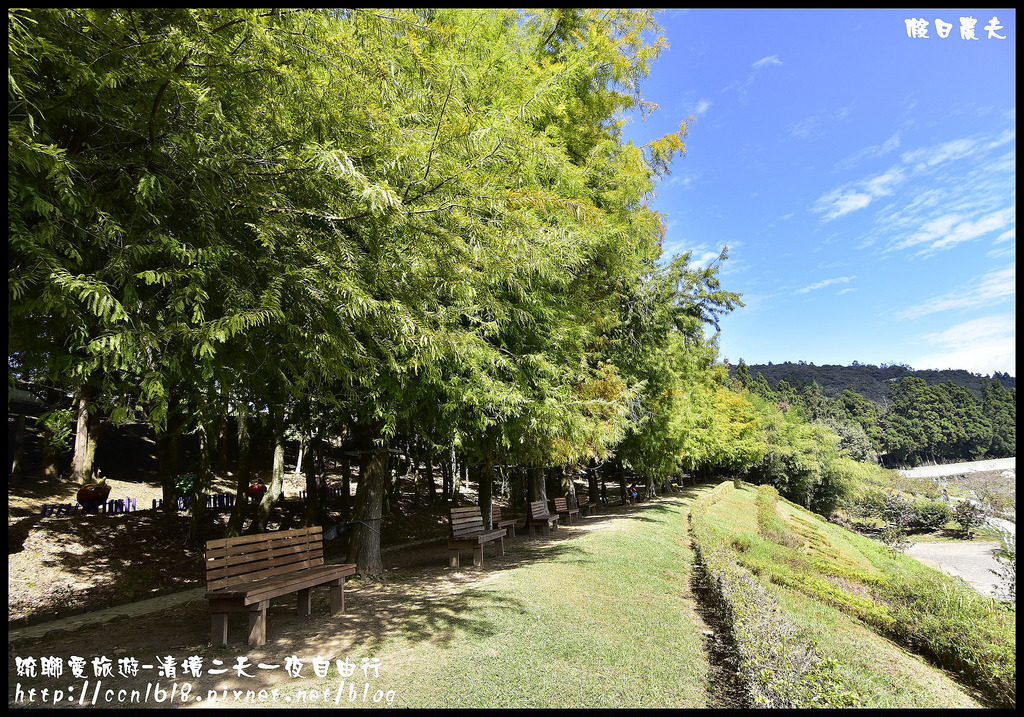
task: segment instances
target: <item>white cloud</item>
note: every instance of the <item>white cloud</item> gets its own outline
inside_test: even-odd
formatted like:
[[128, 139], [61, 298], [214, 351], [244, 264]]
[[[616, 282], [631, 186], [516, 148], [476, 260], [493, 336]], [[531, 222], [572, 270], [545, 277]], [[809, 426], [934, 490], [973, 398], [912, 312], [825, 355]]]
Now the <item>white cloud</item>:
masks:
[[938, 348], [933, 352], [913, 358], [908, 363], [918, 369], [942, 369], [951, 368], [968, 370], [973, 373], [990, 374], [996, 371], [1005, 371], [1015, 376], [1015, 323], [1011, 314], [1001, 314], [976, 319], [959, 324], [943, 331], [924, 335], [923, 340]]
[[[920, 244], [928, 245], [918, 253], [925, 254], [952, 247], [963, 242], [970, 241], [993, 232], [1002, 230], [1014, 223], [1015, 217], [1015, 208], [1011, 207], [988, 214], [976, 220], [967, 220], [958, 214], [948, 214], [927, 222], [919, 231], [905, 240], [893, 244], [892, 250], [904, 249]], [[1014, 230], [1006, 230], [994, 243], [1004, 241], [1007, 234], [1012, 234]]]
[[711, 101], [704, 99], [700, 99], [697, 104], [693, 111], [694, 115], [699, 117], [707, 113], [711, 106]]
[[847, 277], [839, 277], [822, 281], [797, 290], [795, 293], [799, 294], [806, 293], [839, 283], [847, 283], [856, 278], [856, 276], [849, 276]]
[[841, 167], [849, 169], [864, 161], [880, 157], [893, 151], [899, 148], [901, 143], [900, 133], [897, 132], [880, 145], [872, 145], [861, 150], [846, 160], [841, 163]]
[[783, 63], [779, 60], [777, 55], [771, 55], [760, 59], [752, 64], [752, 68], [756, 70], [768, 66], [781, 66]]
[[825, 212], [825, 220], [830, 220], [869, 206], [872, 200], [870, 195], [854, 190], [837, 190], [819, 199], [815, 206], [821, 208], [814, 211]]
[[[1014, 138], [1014, 130], [999, 133], [958, 139], [902, 153], [900, 161], [887, 170], [845, 184], [822, 195], [810, 208], [827, 222], [868, 207], [877, 199], [896, 195], [900, 190], [908, 199], [898, 196], [881, 209], [873, 218], [877, 228], [868, 241], [861, 241], [860, 246], [868, 246], [886, 238], [889, 252], [916, 247], [926, 253], [946, 249], [999, 230], [1012, 229], [1015, 220], [1014, 209], [1006, 209], [1007, 199], [1013, 196], [1015, 184], [1015, 159], [1013, 150], [999, 154], [1001, 147]], [[903, 141], [897, 133], [876, 149], [893, 148]], [[871, 154], [876, 148], [872, 147], [858, 153], [849, 163]], [[956, 221], [943, 228], [954, 216]]]
[[897, 313], [896, 317], [902, 319], [912, 319], [938, 312], [973, 308], [981, 306], [989, 306], [1007, 297], [1015, 295], [1015, 266], [991, 272], [960, 288], [944, 295], [930, 299], [921, 304], [915, 305]]
[[899, 167], [894, 167], [885, 172], [871, 176], [845, 186], [821, 197], [813, 207], [813, 211], [824, 214], [824, 219], [828, 221], [868, 206], [876, 199], [893, 194], [895, 186], [905, 179], [905, 174]]

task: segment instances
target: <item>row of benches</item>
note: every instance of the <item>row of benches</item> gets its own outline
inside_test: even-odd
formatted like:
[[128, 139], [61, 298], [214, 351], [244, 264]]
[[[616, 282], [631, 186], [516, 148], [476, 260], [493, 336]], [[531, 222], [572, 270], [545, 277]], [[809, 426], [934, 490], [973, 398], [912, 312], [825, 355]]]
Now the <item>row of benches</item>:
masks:
[[[303, 616], [311, 615], [311, 588], [323, 585], [330, 587], [330, 613], [334, 615], [344, 611], [344, 581], [356, 572], [356, 564], [324, 564], [322, 527], [314, 527], [214, 540], [206, 542], [205, 562], [207, 586], [206, 597], [211, 618], [211, 642], [215, 645], [226, 645], [228, 640], [228, 619], [231, 614], [241, 612], [248, 616], [248, 645], [259, 647], [266, 644], [267, 612], [271, 599], [297, 592], [298, 613]], [[514, 538], [516, 521], [502, 517], [499, 506], [492, 509], [492, 530], [485, 530], [479, 508], [471, 506], [451, 510], [451, 531], [448, 544], [453, 566], [458, 566], [458, 550], [470, 546], [474, 551], [474, 564], [483, 565], [483, 545], [496, 541], [500, 555], [504, 555], [504, 539], [507, 533]], [[540, 527], [546, 535], [553, 524], [557, 528], [560, 516], [565, 515], [569, 522], [583, 510], [592, 511], [597, 505], [587, 504], [572, 507], [564, 497], [554, 501], [555, 513], [549, 513], [543, 500], [529, 504], [526, 525], [532, 537]]]
[[[449, 561], [450, 567], [459, 567], [461, 549], [473, 549], [475, 566], [483, 566], [483, 548], [489, 543], [495, 543], [497, 555], [504, 555], [504, 538], [515, 538], [516, 520], [502, 517], [500, 507], [495, 505], [492, 509], [492, 529], [485, 529], [482, 514], [479, 507], [473, 506], [452, 509], [450, 515], [450, 527], [448, 541]], [[552, 526], [557, 529], [560, 518], [564, 517], [566, 523], [579, 522], [580, 516], [596, 512], [597, 504], [589, 502], [578, 503], [562, 496], [553, 500], [554, 511], [549, 511], [544, 501], [529, 502], [525, 525], [532, 538], [540, 528], [544, 535], [548, 535]]]

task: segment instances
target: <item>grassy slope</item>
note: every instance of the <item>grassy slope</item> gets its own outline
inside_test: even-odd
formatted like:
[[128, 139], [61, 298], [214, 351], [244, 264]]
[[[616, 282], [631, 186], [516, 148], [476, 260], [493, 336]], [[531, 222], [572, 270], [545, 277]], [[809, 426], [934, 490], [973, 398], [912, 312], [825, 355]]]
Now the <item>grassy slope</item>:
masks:
[[[835, 659], [843, 686], [859, 695], [865, 706], [883, 708], [926, 707], [975, 707], [980, 706], [963, 687], [946, 673], [931, 666], [922, 659], [869, 629], [860, 621], [821, 601], [767, 579], [761, 579], [790, 619], [816, 643], [822, 656]], [[878, 543], [838, 528], [795, 506], [780, 500], [778, 505], [787, 525], [807, 543], [816, 546], [807, 553], [819, 555], [841, 569], [880, 576], [883, 572], [875, 565], [886, 562]], [[771, 546], [759, 536], [756, 512], [756, 487], [745, 486], [729, 493], [711, 508], [710, 515], [717, 528], [728, 532], [733, 539], [743, 537], [750, 543], [743, 561], [756, 566], [758, 559], [770, 559]], [[909, 571], [930, 570], [909, 558], [898, 556], [903, 567]], [[769, 554], [758, 556], [759, 549]]]
[[[577, 534], [570, 540], [551, 542], [521, 538], [506, 542], [513, 567], [494, 571], [482, 582], [443, 595], [415, 582], [395, 581], [381, 589], [400, 593], [417, 608], [398, 619], [378, 642], [352, 647], [382, 660], [381, 683], [396, 689], [395, 704], [404, 707], [607, 707], [716, 706], [708, 696], [709, 668], [688, 585], [693, 557], [685, 531], [689, 500], [673, 498], [643, 506], [634, 514], [609, 519], [600, 529], [587, 532], [572, 528]], [[824, 656], [836, 658], [843, 683], [871, 707], [978, 707], [978, 703], [955, 680], [836, 609], [794, 590], [768, 584], [780, 605], [802, 629], [816, 636]], [[753, 488], [735, 491], [714, 508], [723, 529], [758, 540]], [[877, 570], [855, 536], [822, 522], [814, 527], [846, 559], [868, 572]], [[805, 512], [799, 519], [812, 524], [816, 519]]]

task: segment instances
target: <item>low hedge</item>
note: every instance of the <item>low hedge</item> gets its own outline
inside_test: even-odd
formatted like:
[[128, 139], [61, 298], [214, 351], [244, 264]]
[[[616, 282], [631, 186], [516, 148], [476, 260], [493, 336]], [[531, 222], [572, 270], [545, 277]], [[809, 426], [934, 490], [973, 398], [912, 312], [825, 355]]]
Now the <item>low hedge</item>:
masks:
[[751, 702], [756, 707], [775, 708], [798, 707], [838, 707], [861, 706], [857, 696], [844, 688], [838, 678], [834, 662], [821, 658], [813, 641], [807, 639], [788, 618], [767, 590], [746, 570], [733, 559], [730, 548], [708, 524], [706, 515], [708, 508], [734, 488], [731, 482], [725, 482], [696, 501], [691, 508], [690, 518], [695, 552], [705, 568], [709, 582], [736, 648], [739, 668]]

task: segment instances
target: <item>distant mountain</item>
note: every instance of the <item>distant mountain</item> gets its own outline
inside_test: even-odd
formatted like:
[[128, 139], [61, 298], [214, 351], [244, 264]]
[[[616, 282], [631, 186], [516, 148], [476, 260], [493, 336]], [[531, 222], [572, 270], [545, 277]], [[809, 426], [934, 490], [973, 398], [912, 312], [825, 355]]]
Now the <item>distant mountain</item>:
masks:
[[[878, 403], [887, 396], [890, 384], [903, 378], [911, 376], [923, 379], [929, 384], [944, 384], [948, 382], [968, 388], [981, 400], [981, 378], [996, 378], [1007, 388], [1015, 388], [1015, 377], [997, 372], [992, 376], [984, 376], [970, 373], [964, 370], [915, 370], [905, 365], [877, 366], [866, 364], [856, 364], [849, 366], [827, 365], [819, 366], [801, 361], [797, 363], [788, 362], [777, 364], [747, 364], [752, 379], [760, 373], [774, 390], [780, 380], [785, 380], [797, 391], [814, 380], [820, 385], [825, 395], [835, 396], [852, 387], [857, 393]], [[735, 375], [738, 365], [730, 365], [730, 375]]]

